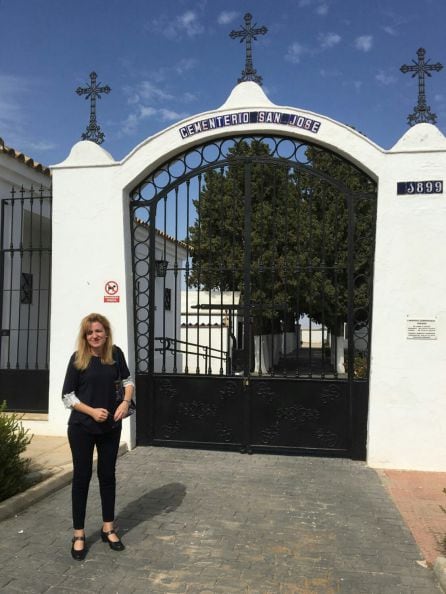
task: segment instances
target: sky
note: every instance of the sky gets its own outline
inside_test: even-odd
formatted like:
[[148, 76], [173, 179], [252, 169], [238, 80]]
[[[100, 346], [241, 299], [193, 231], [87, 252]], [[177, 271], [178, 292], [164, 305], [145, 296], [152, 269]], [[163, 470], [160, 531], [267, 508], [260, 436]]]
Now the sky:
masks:
[[223, 104], [236, 84], [245, 63], [244, 45], [228, 36], [231, 30], [240, 30], [245, 12], [252, 12], [254, 25], [267, 27], [268, 32], [253, 42], [253, 66], [263, 78], [263, 89], [271, 101], [278, 105], [308, 110], [354, 127], [385, 149], [391, 148], [408, 129], [407, 118], [418, 101], [418, 81], [409, 74], [400, 73], [400, 67], [417, 59], [417, 49], [423, 47], [431, 64], [442, 62], [445, 68], [426, 79], [427, 103], [437, 115], [437, 126], [446, 135], [446, 42], [444, 31], [446, 19], [446, 0], [244, 0], [15, 0], [0, 0], [0, 22], [2, 45], [0, 56], [0, 136], [6, 144], [49, 166], [63, 161], [88, 125], [91, 104], [75, 92], [78, 87], [88, 85], [90, 72], [97, 71], [99, 83], [111, 86], [111, 92], [97, 101], [97, 120], [106, 138], [102, 146], [118, 161], [146, 138], [189, 116], [215, 109]]

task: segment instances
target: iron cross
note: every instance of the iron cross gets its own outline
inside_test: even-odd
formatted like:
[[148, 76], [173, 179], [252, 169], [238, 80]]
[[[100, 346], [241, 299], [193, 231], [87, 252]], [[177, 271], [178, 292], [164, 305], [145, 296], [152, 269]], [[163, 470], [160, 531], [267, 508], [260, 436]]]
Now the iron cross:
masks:
[[245, 81], [252, 81], [262, 85], [262, 77], [258, 75], [253, 66], [252, 57], [252, 40], [257, 40], [257, 35], [265, 35], [268, 29], [264, 26], [257, 28], [251, 25], [252, 17], [251, 13], [245, 13], [244, 18], [245, 24], [239, 32], [234, 30], [229, 34], [232, 39], [240, 37], [240, 43], [246, 42], [246, 53], [245, 68], [242, 72], [242, 76], [238, 79], [238, 83]]
[[425, 75], [431, 77], [431, 71], [440, 71], [443, 67], [442, 63], [429, 64], [429, 60], [425, 61], [425, 48], [419, 48], [417, 52], [418, 62], [413, 61], [412, 59], [413, 65], [402, 65], [400, 69], [403, 73], [413, 72], [412, 78], [418, 75], [418, 84], [419, 88], [418, 93], [418, 102], [414, 109], [413, 113], [409, 115], [407, 119], [410, 126], [419, 123], [430, 123], [435, 124], [437, 118], [436, 114], [430, 111], [430, 106], [427, 105], [425, 91]]
[[90, 99], [90, 120], [85, 133], [81, 135], [82, 140], [90, 140], [100, 145], [104, 140], [104, 133], [101, 131], [96, 119], [96, 98], [101, 99], [101, 93], [110, 94], [111, 89], [108, 85], [100, 86], [101, 83], [97, 84], [97, 74], [94, 72], [90, 72], [90, 86], [86, 87], [78, 87], [76, 91], [77, 95], [85, 95], [86, 100]]

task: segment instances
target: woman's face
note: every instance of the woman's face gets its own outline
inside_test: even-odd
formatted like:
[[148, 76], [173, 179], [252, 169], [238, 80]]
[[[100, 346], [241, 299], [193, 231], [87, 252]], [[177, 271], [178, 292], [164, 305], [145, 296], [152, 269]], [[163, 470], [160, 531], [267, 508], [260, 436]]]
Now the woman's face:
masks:
[[92, 352], [96, 354], [100, 354], [101, 353], [107, 338], [105, 330], [103, 325], [99, 322], [94, 322], [90, 324], [90, 325], [86, 335], [86, 340], [89, 345]]

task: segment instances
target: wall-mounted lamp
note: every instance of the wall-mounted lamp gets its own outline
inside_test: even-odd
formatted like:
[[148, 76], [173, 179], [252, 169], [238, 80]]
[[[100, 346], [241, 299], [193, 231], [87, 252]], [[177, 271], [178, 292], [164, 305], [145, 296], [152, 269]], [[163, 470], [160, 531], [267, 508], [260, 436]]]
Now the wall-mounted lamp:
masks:
[[162, 277], [162, 278], [166, 277], [166, 274], [168, 266], [168, 261], [166, 260], [155, 260], [155, 273], [157, 277]]

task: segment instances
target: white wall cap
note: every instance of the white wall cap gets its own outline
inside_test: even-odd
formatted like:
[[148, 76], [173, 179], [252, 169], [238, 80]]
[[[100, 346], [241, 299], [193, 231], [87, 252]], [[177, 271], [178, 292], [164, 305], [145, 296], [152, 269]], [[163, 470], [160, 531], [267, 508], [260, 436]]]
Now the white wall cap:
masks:
[[426, 123], [419, 123], [408, 129], [406, 133], [399, 139], [389, 152], [414, 152], [438, 150], [446, 151], [446, 138], [436, 126]]
[[72, 148], [68, 157], [63, 162], [50, 166], [51, 169], [74, 167], [80, 167], [116, 164], [116, 163], [111, 154], [99, 145], [94, 142], [86, 140], [83, 140], [76, 143]]
[[260, 107], [275, 107], [276, 105], [269, 100], [260, 85], [251, 81], [246, 81], [236, 85], [223, 105], [218, 109], [229, 109], [251, 107], [251, 106]]

